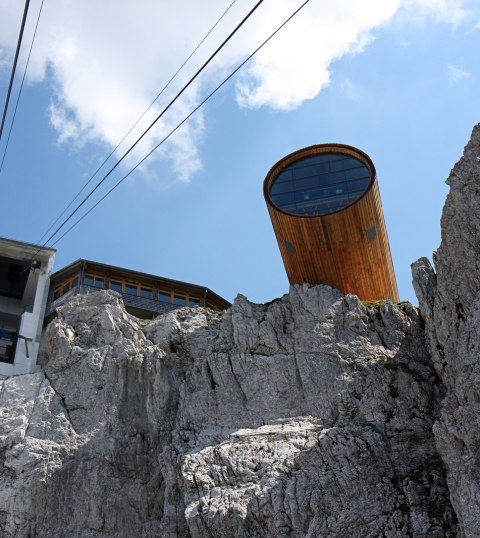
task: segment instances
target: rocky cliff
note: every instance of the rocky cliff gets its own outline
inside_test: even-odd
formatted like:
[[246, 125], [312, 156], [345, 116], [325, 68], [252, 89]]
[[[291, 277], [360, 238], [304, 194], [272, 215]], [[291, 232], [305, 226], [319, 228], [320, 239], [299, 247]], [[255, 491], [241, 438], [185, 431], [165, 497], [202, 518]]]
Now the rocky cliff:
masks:
[[463, 156], [453, 169], [447, 181], [450, 189], [442, 215], [442, 242], [434, 257], [435, 271], [426, 258], [422, 259], [413, 264], [414, 284], [426, 326], [425, 330], [430, 356], [446, 392], [440, 404], [440, 415], [434, 424], [433, 432], [439, 454], [446, 467], [451, 501], [456, 512], [463, 535], [475, 537], [480, 535], [480, 186], [480, 123], [474, 129]]
[[0, 532], [4, 537], [330, 537], [477, 536], [480, 525], [479, 331], [480, 327], [480, 261], [480, 125], [449, 178], [450, 190], [442, 221], [442, 243], [435, 257], [435, 271], [425, 258], [414, 264], [414, 280], [421, 308], [389, 302], [370, 306], [327, 287], [294, 286], [286, 296], [266, 305], [257, 305], [240, 296], [223, 316], [203, 308], [177, 310], [146, 323], [127, 314], [115, 292], [99, 292], [70, 300], [47, 329], [45, 362], [42, 373], [0, 380]]

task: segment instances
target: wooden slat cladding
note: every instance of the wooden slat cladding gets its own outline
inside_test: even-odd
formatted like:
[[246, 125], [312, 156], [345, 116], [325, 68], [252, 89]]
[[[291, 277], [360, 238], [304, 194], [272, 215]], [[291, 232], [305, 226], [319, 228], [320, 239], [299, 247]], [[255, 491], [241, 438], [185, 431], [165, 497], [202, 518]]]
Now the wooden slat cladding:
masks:
[[[351, 293], [366, 301], [385, 299], [399, 300], [394, 271], [377, 180], [373, 164], [367, 155], [355, 148], [334, 144], [325, 144], [304, 149], [287, 156], [274, 166], [265, 179], [264, 192], [267, 205], [286, 271], [291, 284], [326, 284], [339, 289], [344, 293]], [[287, 212], [277, 207], [270, 197], [270, 189], [275, 179], [282, 170], [296, 160], [307, 156], [329, 152], [344, 153], [355, 157], [363, 162], [371, 172], [370, 182], [364, 194], [350, 205], [333, 213], [320, 216], [303, 216]]]

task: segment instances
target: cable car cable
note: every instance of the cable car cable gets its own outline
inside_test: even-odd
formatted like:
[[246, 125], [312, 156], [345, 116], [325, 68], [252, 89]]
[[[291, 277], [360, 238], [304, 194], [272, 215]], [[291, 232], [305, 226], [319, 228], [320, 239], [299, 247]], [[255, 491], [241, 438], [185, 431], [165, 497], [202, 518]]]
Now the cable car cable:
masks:
[[265, 0], [259, 0], [256, 4], [222, 43], [203, 65], [183, 87], [135, 142], [130, 147], [106, 174], [102, 178], [81, 202], [77, 206], [53, 233], [49, 237], [42, 246], [44, 246], [52, 240], [54, 236], [58, 233], [73, 216], [87, 201], [106, 180], [111, 174], [129, 154], [171, 107], [208, 65], [221, 50], [248, 19], [261, 4]]
[[37, 250], [32, 257], [31, 262], [20, 274], [19, 277], [24, 272], [30, 268], [36, 256], [66, 224], [72, 217], [86, 202], [117, 167], [156, 123], [168, 110], [192, 83], [241, 27], [263, 2], [263, 0], [259, 0], [255, 5], [235, 28], [222, 43], [202, 66], [184, 86], [136, 141], [97, 184], [75, 209]]
[[16, 102], [12, 119], [2, 158], [0, 165], [0, 176], [2, 171], [4, 162], [9, 144], [10, 139], [19, 103], [22, 92], [27, 71], [36, 35], [43, 7], [44, 0], [42, 0], [32, 40], [24, 71], [19, 91]]
[[[111, 157], [112, 157], [119, 147], [138, 124], [155, 103], [161, 96], [183, 68], [225, 16], [237, 0], [233, 0], [230, 4], [217, 20], [215, 23], [205, 35], [186, 59], [163, 87], [154, 99], [114, 148], [98, 167], [89, 179], [50, 226], [38, 241], [40, 244], [44, 238], [73, 204]], [[1, 172], [1, 165], [0, 167], [0, 174]]]
[[106, 193], [85, 213], [57, 239], [52, 245], [53, 247], [70, 232], [108, 196], [150, 156], [160, 146], [173, 134], [200, 108], [220, 89], [266, 44], [306, 5], [310, 0], [305, 0], [305, 2], [296, 10], [252, 53], [240, 64], [209, 94], [172, 130], [145, 156]]
[[7, 93], [6, 100], [4, 108], [3, 115], [0, 127], [0, 141], [2, 136], [5, 120], [7, 113], [9, 101], [16, 69], [18, 59], [22, 41], [25, 24], [29, 7], [30, 0], [26, 0], [21, 26], [17, 43], [16, 51], [12, 68], [9, 85]]

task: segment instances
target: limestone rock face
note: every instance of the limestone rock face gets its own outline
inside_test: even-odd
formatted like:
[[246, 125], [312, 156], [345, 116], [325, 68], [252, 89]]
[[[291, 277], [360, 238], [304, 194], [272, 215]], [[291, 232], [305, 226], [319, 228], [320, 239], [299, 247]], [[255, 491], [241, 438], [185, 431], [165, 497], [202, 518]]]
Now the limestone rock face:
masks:
[[442, 243], [434, 255], [435, 271], [425, 257], [413, 264], [414, 284], [426, 324], [426, 335], [430, 352], [437, 372], [446, 388], [446, 394], [441, 404], [440, 415], [434, 426], [434, 433], [439, 452], [448, 470], [448, 480], [452, 502], [458, 516], [462, 536], [478, 537], [480, 526], [480, 254], [480, 123], [474, 129], [463, 156], [452, 170], [447, 181], [450, 189], [442, 215]]
[[398, 306], [390, 302], [367, 308], [354, 296], [342, 297], [338, 291], [322, 286], [296, 286], [284, 297], [267, 305], [254, 305], [239, 295], [231, 309], [221, 316], [204, 308], [175, 310], [148, 323], [129, 316], [115, 292], [99, 292], [70, 300], [47, 329], [45, 372], [3, 380], [0, 396], [1, 440], [0, 528], [2, 536], [155, 537], [349, 537], [456, 536], [457, 523], [449, 498], [444, 469], [431, 434], [439, 399], [444, 390], [425, 346], [423, 324], [416, 309], [408, 304]]
[[265, 305], [253, 304], [241, 295], [223, 315], [202, 308], [174, 310], [148, 323], [127, 314], [117, 293], [102, 291], [74, 298], [61, 308], [46, 332], [43, 372], [0, 380], [0, 536], [8, 538], [79, 537], [245, 538], [264, 537], [479, 537], [480, 522], [480, 136], [479, 125], [448, 180], [450, 188], [442, 219], [442, 243], [434, 257], [435, 270], [425, 257], [413, 264], [414, 282], [421, 309], [390, 302], [369, 306], [326, 286], [294, 286], [286, 296]]

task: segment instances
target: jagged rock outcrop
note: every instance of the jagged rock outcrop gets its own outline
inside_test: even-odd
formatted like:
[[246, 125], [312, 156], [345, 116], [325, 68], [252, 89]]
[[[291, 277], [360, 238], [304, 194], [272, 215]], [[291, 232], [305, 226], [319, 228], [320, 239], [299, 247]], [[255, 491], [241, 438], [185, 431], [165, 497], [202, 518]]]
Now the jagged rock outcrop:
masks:
[[197, 537], [350, 536], [455, 536], [456, 518], [449, 503], [444, 470], [431, 435], [435, 409], [443, 390], [425, 347], [422, 321], [414, 307], [389, 303], [367, 308], [353, 296], [344, 297], [330, 287], [293, 287], [288, 295], [268, 305], [254, 305], [239, 295], [232, 308], [222, 316], [205, 309], [180, 309], [147, 323], [128, 316], [115, 292], [101, 292], [74, 299], [62, 308], [47, 332], [45, 373], [3, 380], [1, 403], [19, 424], [4, 424], [0, 510], [4, 536], [126, 536]]
[[426, 323], [426, 332], [429, 348], [436, 370], [447, 390], [441, 404], [441, 415], [434, 425], [435, 440], [441, 456], [448, 470], [448, 480], [452, 502], [459, 519], [462, 536], [477, 537], [480, 533], [480, 190], [480, 123], [474, 129], [463, 156], [452, 170], [447, 181], [450, 188], [442, 215], [442, 243], [434, 255], [435, 271], [425, 257], [413, 263], [414, 285]]
[[103, 291], [75, 298], [61, 308], [47, 330], [43, 372], [0, 380], [0, 535], [7, 537], [207, 537], [212, 538], [245, 537], [477, 537], [480, 526], [480, 408], [480, 293], [480, 129], [477, 125], [463, 156], [449, 178], [450, 190], [442, 220], [442, 244], [434, 257], [435, 271], [425, 258], [412, 265], [421, 312], [409, 304], [364, 305], [356, 298], [324, 286], [294, 286], [286, 296], [266, 305], [256, 305], [239, 295], [231, 309], [221, 315], [202, 308], [176, 310], [147, 323], [127, 314], [117, 293]]

